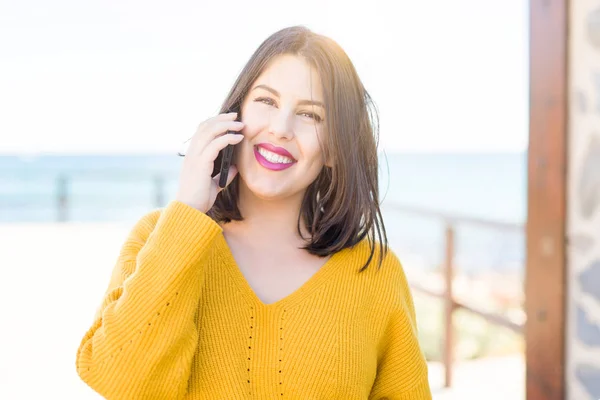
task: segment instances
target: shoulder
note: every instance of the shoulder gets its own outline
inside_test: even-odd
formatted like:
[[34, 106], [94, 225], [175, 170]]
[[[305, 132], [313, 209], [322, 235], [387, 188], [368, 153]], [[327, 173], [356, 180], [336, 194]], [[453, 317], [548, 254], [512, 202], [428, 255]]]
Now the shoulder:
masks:
[[138, 253], [144, 246], [157, 224], [163, 209], [154, 209], [145, 214], [134, 223], [127, 233], [125, 240], [121, 247], [119, 257], [121, 262], [134, 261]]
[[[365, 239], [351, 248], [342, 250], [345, 263], [355, 272], [356, 282], [365, 289], [366, 296], [363, 300], [378, 314], [387, 318], [393, 315], [404, 315], [410, 323], [415, 323], [415, 314], [413, 298], [404, 267], [397, 253], [390, 247], [384, 252], [381, 264], [380, 259], [381, 252], [380, 243], [376, 242], [373, 250], [370, 242]], [[357, 273], [368, 259], [372, 250], [374, 254], [363, 272]]]
[[147, 239], [149, 235], [153, 232], [156, 227], [160, 222], [162, 216], [164, 220], [174, 218], [180, 221], [185, 221], [193, 219], [206, 219], [210, 218], [205, 214], [181, 202], [175, 200], [170, 202], [164, 207], [154, 209], [148, 212], [141, 217], [137, 221], [130, 230], [130, 237], [140, 239]]
[[405, 280], [404, 269], [399, 257], [394, 250], [390, 247], [383, 248], [379, 242], [371, 242], [365, 238], [354, 246], [341, 251], [341, 256], [355, 266], [366, 267], [364, 272], [368, 271], [372, 274], [380, 274], [390, 278], [394, 278], [395, 282]]
[[210, 228], [214, 230], [220, 229], [220, 226], [211, 218], [207, 214], [203, 213], [192, 207], [181, 202], [174, 200], [164, 207], [151, 210], [142, 216], [133, 226], [130, 230], [127, 240], [127, 246], [142, 247], [154, 231], [159, 227], [163, 227], [165, 232], [179, 235], [182, 232], [197, 230], [199, 228]]
[[345, 263], [351, 267], [353, 271], [358, 271], [366, 265], [366, 269], [358, 274], [363, 279], [368, 280], [370, 285], [389, 296], [401, 295], [403, 296], [409, 292], [409, 286], [403, 265], [400, 258], [390, 246], [383, 250], [379, 242], [372, 243], [368, 239], [364, 239], [353, 247], [342, 250], [341, 255], [344, 259]]
[[128, 239], [133, 240], [139, 240], [146, 241], [149, 236], [156, 226], [161, 215], [165, 210], [162, 208], [158, 208], [150, 211], [143, 215], [136, 222], [130, 230]]

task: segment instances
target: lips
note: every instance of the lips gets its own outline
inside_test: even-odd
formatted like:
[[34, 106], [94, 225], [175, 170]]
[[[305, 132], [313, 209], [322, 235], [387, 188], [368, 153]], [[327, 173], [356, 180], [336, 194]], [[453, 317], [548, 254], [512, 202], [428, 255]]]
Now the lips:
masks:
[[[264, 146], [255, 146], [253, 150], [254, 150], [254, 154], [257, 161], [261, 166], [271, 171], [282, 171], [291, 167], [296, 164], [296, 160], [295, 160], [290, 156], [288, 156], [289, 152], [285, 151], [285, 154], [281, 154], [282, 152], [280, 151], [276, 153], [275, 151], [269, 150]], [[262, 153], [269, 152], [277, 155], [275, 156], [280, 157], [279, 161], [272, 158], [274, 157], [272, 156], [260, 154]], [[282, 162], [284, 156], [287, 159], [293, 162], [286, 161]], [[275, 149], [281, 149], [280, 147]]]
[[257, 147], [261, 147], [264, 148], [264, 149], [282, 156], [287, 157], [295, 161], [297, 160], [285, 149], [281, 147], [275, 146], [271, 144], [267, 143], [262, 143], [257, 145]]

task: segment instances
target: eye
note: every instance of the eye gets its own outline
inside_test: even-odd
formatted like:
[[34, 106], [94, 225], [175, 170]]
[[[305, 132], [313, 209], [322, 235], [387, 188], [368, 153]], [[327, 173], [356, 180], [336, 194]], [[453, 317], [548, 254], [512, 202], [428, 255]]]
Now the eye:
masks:
[[271, 98], [265, 97], [260, 97], [255, 99], [255, 102], [259, 102], [263, 103], [267, 105], [274, 106], [275, 104], [275, 103]]
[[322, 119], [318, 114], [307, 112], [302, 112], [301, 115], [303, 115], [315, 120], [317, 122], [321, 122], [322, 120]]

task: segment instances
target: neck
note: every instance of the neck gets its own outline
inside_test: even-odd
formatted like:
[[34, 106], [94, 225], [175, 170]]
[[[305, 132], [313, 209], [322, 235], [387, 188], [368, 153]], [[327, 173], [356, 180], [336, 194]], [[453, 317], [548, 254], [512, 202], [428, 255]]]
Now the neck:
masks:
[[[237, 221], [233, 222], [231, 227], [246, 235], [250, 235], [255, 239], [262, 239], [270, 241], [272, 243], [282, 242], [292, 243], [296, 246], [302, 244], [302, 239], [298, 233], [298, 219], [303, 197], [303, 193], [299, 193], [293, 197], [275, 200], [265, 200], [254, 195], [242, 181], [239, 182], [239, 188], [238, 207], [243, 217], [243, 221]], [[301, 223], [301, 230], [304, 237], [308, 236], [302, 220]]]

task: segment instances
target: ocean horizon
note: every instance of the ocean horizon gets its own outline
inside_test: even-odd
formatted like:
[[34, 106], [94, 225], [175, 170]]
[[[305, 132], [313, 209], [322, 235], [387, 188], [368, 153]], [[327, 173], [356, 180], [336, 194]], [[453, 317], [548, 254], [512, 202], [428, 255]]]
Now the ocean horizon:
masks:
[[[167, 201], [175, 192], [182, 158], [174, 154], [79, 154], [6, 155], [0, 154], [0, 222], [16, 221], [52, 221], [55, 217], [56, 199], [61, 177], [67, 178], [67, 191], [72, 211], [69, 219], [75, 221], [120, 219], [129, 214], [125, 209], [155, 206], [157, 178], [164, 182], [164, 197]], [[517, 223], [524, 221], [526, 200], [526, 152], [512, 153], [394, 153], [380, 154], [380, 193], [382, 201], [416, 206], [437, 211]], [[112, 213], [99, 213], [107, 204], [111, 205]], [[114, 204], [106, 203], [106, 199], [123, 200]]]
[[[83, 154], [45, 155], [0, 155], [0, 224], [13, 223], [52, 223], [62, 217], [75, 222], [104, 222], [133, 223], [148, 211], [165, 205], [176, 194], [179, 172], [183, 158], [173, 154]], [[518, 224], [522, 224], [526, 219], [527, 152], [511, 153], [392, 153], [380, 154], [380, 193], [385, 222], [390, 242], [432, 258], [441, 257], [443, 234], [443, 221], [393, 211], [388, 205], [404, 205], [443, 213]], [[463, 246], [469, 260], [505, 265], [522, 262], [524, 254], [524, 242], [522, 234], [511, 233], [464, 226], [457, 234], [458, 256]], [[67, 214], [61, 216], [58, 205], [60, 192], [66, 193]]]

